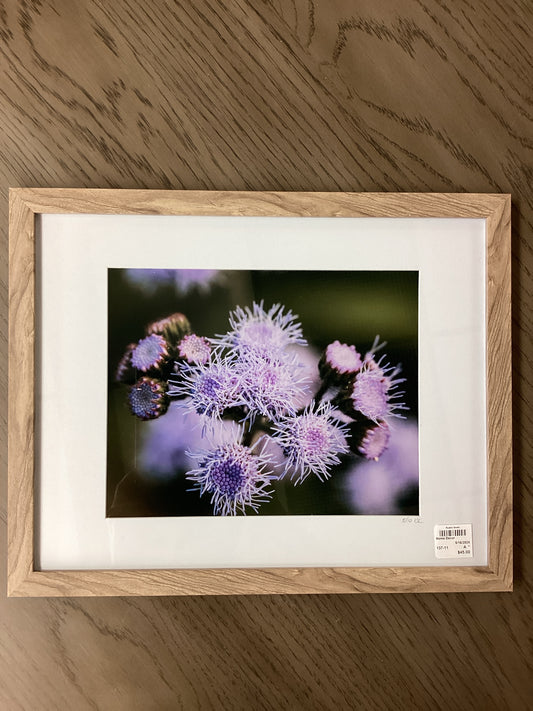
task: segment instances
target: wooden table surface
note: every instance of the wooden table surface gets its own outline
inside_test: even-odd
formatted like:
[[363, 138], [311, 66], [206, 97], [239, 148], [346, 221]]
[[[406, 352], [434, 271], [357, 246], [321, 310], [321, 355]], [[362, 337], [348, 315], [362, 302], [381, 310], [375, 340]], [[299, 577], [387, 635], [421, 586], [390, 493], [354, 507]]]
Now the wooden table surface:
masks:
[[[533, 96], [531, 80], [533, 5], [525, 0], [359, 0], [213, 0], [137, 2], [133, 0], [7, 0], [0, 4], [0, 130], [1, 234], [7, 238], [7, 186], [68, 186], [280, 190], [511, 192], [513, 197], [515, 552], [515, 592], [506, 594], [390, 595], [106, 599], [0, 599], [0, 708], [5, 710], [100, 709], [118, 711], [182, 709], [527, 709], [533, 707], [533, 581], [532, 392]], [[2, 248], [1, 383], [6, 393], [6, 248]], [[5, 469], [2, 465], [1, 550], [5, 557]], [[5, 591], [5, 565], [0, 566], [0, 588]], [[2, 464], [7, 457], [2, 437]]]

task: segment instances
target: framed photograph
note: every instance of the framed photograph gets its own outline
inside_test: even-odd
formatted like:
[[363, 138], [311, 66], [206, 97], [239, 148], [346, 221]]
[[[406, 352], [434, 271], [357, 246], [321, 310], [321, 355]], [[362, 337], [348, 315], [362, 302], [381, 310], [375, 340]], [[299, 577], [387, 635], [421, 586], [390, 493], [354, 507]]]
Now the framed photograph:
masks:
[[512, 590], [512, 508], [510, 196], [482, 194], [396, 194], [163, 191], [16, 188], [10, 194], [8, 594], [14, 596], [169, 595], [392, 592], [503, 591]]

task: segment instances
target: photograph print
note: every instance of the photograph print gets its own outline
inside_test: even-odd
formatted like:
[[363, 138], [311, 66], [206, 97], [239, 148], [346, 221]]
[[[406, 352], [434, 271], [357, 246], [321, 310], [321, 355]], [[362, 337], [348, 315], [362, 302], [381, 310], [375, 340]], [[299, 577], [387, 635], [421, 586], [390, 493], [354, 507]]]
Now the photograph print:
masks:
[[304, 271], [157, 269], [108, 269], [108, 334], [107, 517], [310, 515], [419, 515], [418, 396], [418, 271]]

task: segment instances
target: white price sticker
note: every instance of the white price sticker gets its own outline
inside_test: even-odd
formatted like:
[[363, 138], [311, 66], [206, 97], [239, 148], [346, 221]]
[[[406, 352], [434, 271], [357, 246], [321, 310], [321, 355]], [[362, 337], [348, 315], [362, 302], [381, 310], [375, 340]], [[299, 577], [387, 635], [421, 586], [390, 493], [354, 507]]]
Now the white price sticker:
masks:
[[473, 557], [472, 532], [472, 524], [454, 524], [452, 525], [444, 524], [434, 526], [435, 557], [440, 558], [454, 558], [456, 559]]

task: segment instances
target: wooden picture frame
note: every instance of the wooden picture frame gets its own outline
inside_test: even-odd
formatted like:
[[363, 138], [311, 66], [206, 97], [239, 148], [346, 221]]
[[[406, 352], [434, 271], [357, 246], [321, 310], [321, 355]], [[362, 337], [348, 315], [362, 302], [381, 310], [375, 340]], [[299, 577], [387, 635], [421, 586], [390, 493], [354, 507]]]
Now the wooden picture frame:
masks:
[[[497, 194], [287, 193], [14, 188], [10, 192], [9, 315], [8, 596], [85, 596], [254, 594], [398, 592], [505, 591], [512, 590], [512, 453], [511, 418], [511, 281], [510, 196]], [[36, 482], [39, 457], [36, 451], [35, 418], [36, 351], [40, 335], [36, 329], [36, 231], [40, 215], [48, 214], [262, 216], [429, 218], [472, 218], [485, 220], [486, 268], [486, 389], [488, 566], [362, 567], [351, 568], [313, 567], [105, 570], [39, 570], [35, 564], [37, 535], [35, 530]]]

